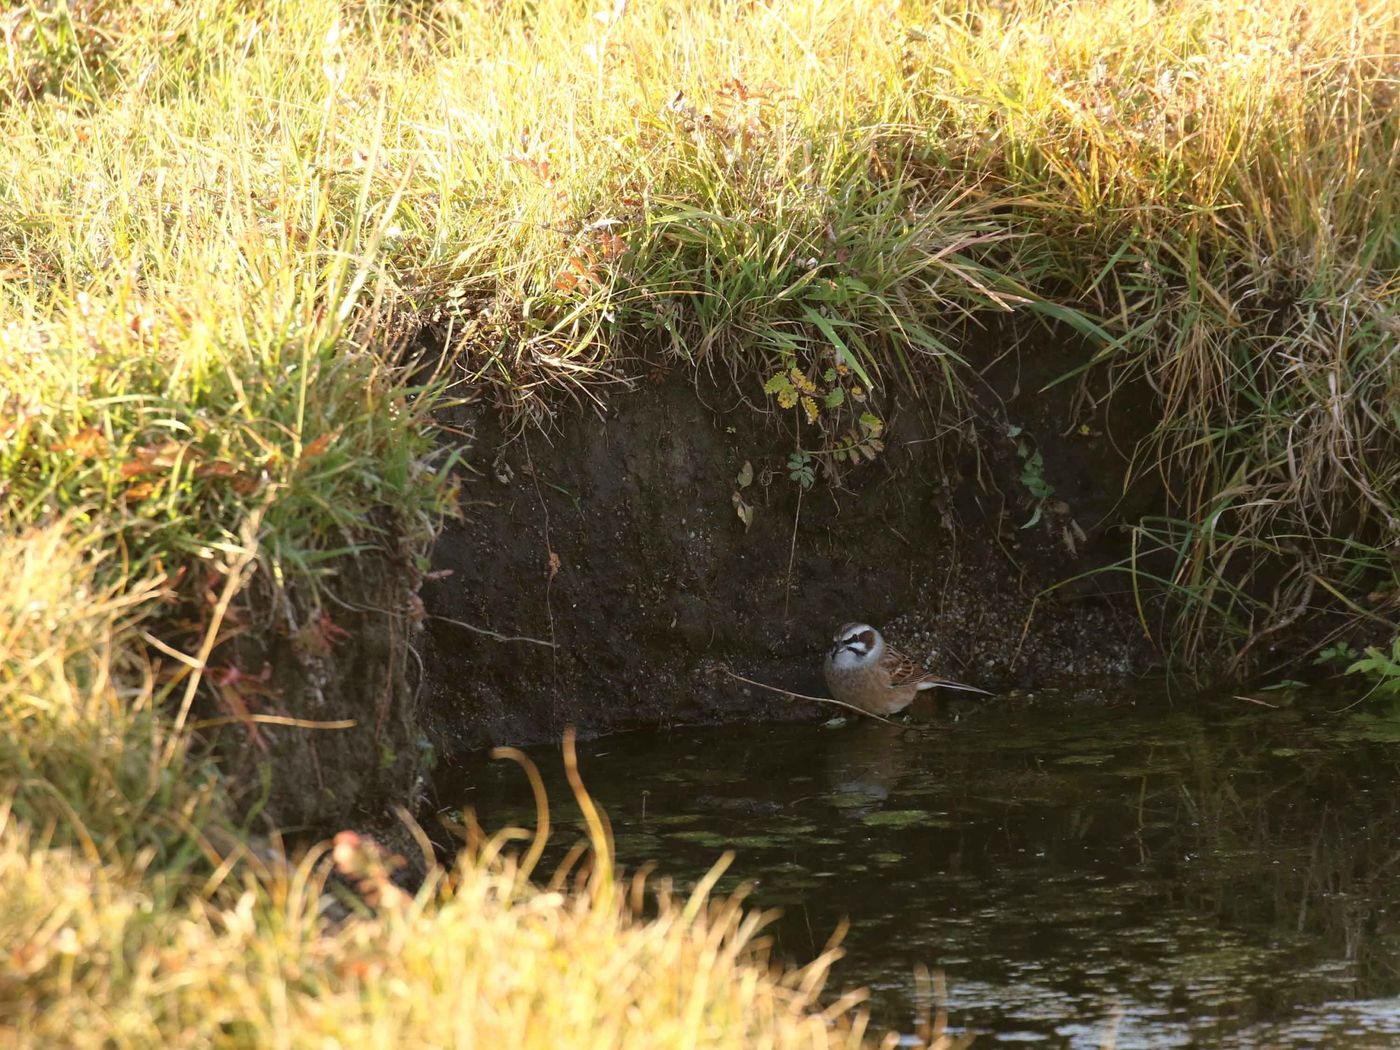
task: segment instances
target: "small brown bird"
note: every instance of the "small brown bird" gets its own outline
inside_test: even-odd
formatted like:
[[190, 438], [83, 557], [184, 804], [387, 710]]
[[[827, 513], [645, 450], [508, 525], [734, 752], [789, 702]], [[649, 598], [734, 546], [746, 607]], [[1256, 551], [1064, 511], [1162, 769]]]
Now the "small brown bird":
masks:
[[990, 695], [984, 690], [931, 674], [917, 661], [888, 646], [879, 631], [867, 624], [851, 623], [843, 626], [835, 635], [824, 662], [825, 679], [833, 697], [842, 702], [879, 715], [891, 715], [908, 707], [920, 691], [939, 687]]

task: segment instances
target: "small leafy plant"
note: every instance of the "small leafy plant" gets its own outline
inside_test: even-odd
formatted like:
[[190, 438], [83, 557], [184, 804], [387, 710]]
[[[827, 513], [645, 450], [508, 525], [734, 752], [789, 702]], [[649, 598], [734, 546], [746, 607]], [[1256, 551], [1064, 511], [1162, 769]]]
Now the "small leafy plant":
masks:
[[1023, 428], [1014, 424], [1009, 424], [1006, 431], [1008, 437], [1017, 440], [1017, 454], [1022, 460], [1022, 470], [1018, 480], [1035, 502], [1033, 514], [1020, 528], [1025, 529], [1033, 527], [1041, 520], [1046, 503], [1055, 491], [1044, 475], [1044, 461], [1042, 453], [1025, 440]]
[[1346, 673], [1364, 675], [1372, 679], [1374, 691], [1384, 697], [1391, 698], [1400, 698], [1400, 635], [1397, 635], [1388, 654], [1379, 647], [1367, 647], [1362, 658], [1351, 663], [1346, 669]]
[[863, 405], [868, 399], [867, 389], [849, 379], [854, 373], [839, 355], [837, 363], [823, 372], [822, 377], [827, 386], [821, 386], [795, 365], [774, 373], [766, 382], [763, 389], [766, 394], [776, 397], [779, 407], [783, 409], [794, 409], [800, 407], [807, 422], [814, 424], [821, 421], [823, 409], [829, 413], [838, 410], [850, 400]]
[[794, 452], [786, 465], [789, 478], [806, 490], [815, 483], [817, 457], [823, 457], [827, 476], [835, 478], [842, 463], [854, 465], [875, 459], [884, 449], [884, 420], [867, 407], [869, 399], [869, 381], [863, 369], [851, 363], [844, 353], [837, 349], [834, 362], [821, 373], [821, 383], [794, 364], [772, 374], [764, 384], [764, 392], [775, 399], [780, 409], [797, 411], [802, 422], [820, 427], [823, 441], [820, 448]]
[[1315, 666], [1326, 666], [1350, 664], [1356, 661], [1361, 654], [1356, 648], [1343, 640], [1323, 649], [1313, 661]]
[[804, 491], [810, 489], [815, 481], [815, 461], [810, 453], [799, 450], [792, 453], [787, 463], [788, 478], [800, 486]]

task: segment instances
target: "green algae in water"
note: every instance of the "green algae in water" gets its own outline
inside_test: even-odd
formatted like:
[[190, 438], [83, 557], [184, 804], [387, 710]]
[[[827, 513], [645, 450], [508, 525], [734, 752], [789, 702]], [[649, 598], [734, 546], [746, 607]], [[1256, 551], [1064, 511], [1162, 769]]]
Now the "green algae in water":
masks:
[[719, 768], [712, 768], [696, 765], [695, 768], [675, 769], [656, 774], [655, 779], [664, 782], [713, 785], [730, 784], [742, 781], [744, 777], [741, 771]]
[[1110, 760], [1113, 756], [1108, 753], [1096, 753], [1094, 754], [1066, 755], [1053, 760], [1053, 764], [1059, 766], [1099, 766]]
[[858, 792], [845, 791], [823, 797], [823, 801], [828, 805], [843, 809], [854, 809], [870, 805], [873, 799], [870, 795]]
[[672, 840], [691, 843], [719, 849], [724, 849], [729, 847], [731, 840], [725, 835], [718, 832], [702, 830], [688, 830], [669, 833], [666, 837]]
[[1385, 715], [1378, 715], [1367, 713], [1358, 713], [1350, 716], [1344, 726], [1339, 729], [1337, 736], [1338, 740], [1372, 742], [1388, 744], [1400, 743], [1400, 717], [1395, 714]]
[[956, 827], [955, 823], [940, 814], [913, 809], [884, 811], [868, 814], [861, 818], [863, 824], [873, 827], [892, 828], [927, 827], [948, 828]]
[[649, 815], [646, 819], [648, 824], [652, 824], [662, 828], [685, 825], [689, 825], [704, 821], [706, 817], [701, 813], [670, 813], [662, 815]]
[[769, 849], [786, 847], [791, 841], [789, 836], [781, 834], [771, 835], [742, 835], [733, 837], [730, 842], [733, 847], [738, 848]]

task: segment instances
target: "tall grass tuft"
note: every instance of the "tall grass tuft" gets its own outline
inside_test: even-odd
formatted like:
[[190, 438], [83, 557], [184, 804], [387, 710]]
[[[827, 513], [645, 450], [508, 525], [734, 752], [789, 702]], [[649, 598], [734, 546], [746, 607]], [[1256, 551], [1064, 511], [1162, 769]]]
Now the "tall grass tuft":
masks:
[[[643, 876], [622, 883], [612, 865], [603, 824], [593, 823], [591, 868], [570, 889], [537, 887], [529, 878], [536, 847], [523, 859], [506, 847], [517, 831], [477, 841], [450, 870], [434, 869], [421, 890], [411, 895], [391, 882], [393, 859], [370, 840], [348, 833], [294, 865], [275, 858], [226, 865], [184, 902], [166, 873], [142, 873], [140, 863], [103, 862], [44, 841], [8, 812], [0, 822], [0, 949], [11, 963], [0, 977], [0, 1031], [24, 1045], [178, 1046], [363, 1045], [573, 1047], [869, 1047], [858, 992], [827, 1002], [822, 993], [836, 948], [796, 970], [774, 966], [759, 935], [766, 917], [710, 893], [722, 865], [684, 897], [661, 887], [644, 922], [636, 916], [648, 891]], [[940, 1031], [926, 1045], [944, 1050], [966, 1044]], [[357, 889], [349, 909], [327, 903], [349, 884]]]
[[94, 545], [86, 550], [72, 541], [73, 522], [65, 520], [0, 541], [0, 572], [6, 581], [0, 612], [0, 802], [14, 819], [42, 832], [45, 843], [77, 847], [91, 864], [139, 855], [167, 870], [179, 870], [195, 859], [190, 830], [218, 817], [218, 777], [208, 762], [190, 754], [187, 738], [160, 709], [151, 667], [140, 653], [142, 623], [160, 592], [159, 580], [110, 581], [103, 563], [113, 556]]

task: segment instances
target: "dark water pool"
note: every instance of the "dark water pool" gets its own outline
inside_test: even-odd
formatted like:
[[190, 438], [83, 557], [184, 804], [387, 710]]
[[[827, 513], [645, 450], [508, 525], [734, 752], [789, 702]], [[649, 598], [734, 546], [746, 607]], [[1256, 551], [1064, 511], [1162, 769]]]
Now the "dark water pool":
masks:
[[[1400, 1037], [1400, 718], [1334, 711], [1344, 700], [1273, 710], [1226, 697], [1175, 708], [1159, 697], [1107, 709], [1048, 699], [1012, 711], [993, 703], [974, 717], [916, 732], [877, 724], [762, 726], [625, 735], [579, 745], [585, 783], [612, 819], [620, 862], [631, 869], [651, 859], [681, 887], [701, 876], [727, 848], [738, 854], [720, 889], [753, 882], [752, 903], [784, 909], [773, 931], [785, 956], [810, 959], [844, 917], [852, 924], [832, 980], [837, 987], [866, 986], [878, 1025], [909, 1030], [917, 1013], [915, 966], [921, 963], [946, 974], [949, 1019], [956, 1030], [980, 1032], [977, 1046], [1100, 1046], [1111, 1027], [1118, 1047], [1397, 1047]], [[533, 822], [529, 791], [517, 766], [485, 762], [462, 769], [454, 790], [488, 829]], [[557, 749], [534, 750], [553, 797], [559, 852], [578, 839]]]

